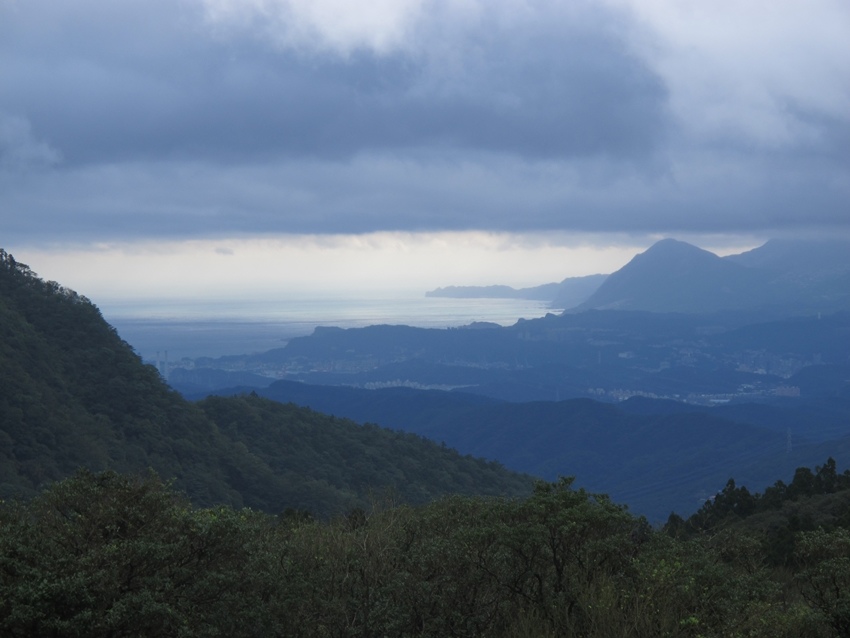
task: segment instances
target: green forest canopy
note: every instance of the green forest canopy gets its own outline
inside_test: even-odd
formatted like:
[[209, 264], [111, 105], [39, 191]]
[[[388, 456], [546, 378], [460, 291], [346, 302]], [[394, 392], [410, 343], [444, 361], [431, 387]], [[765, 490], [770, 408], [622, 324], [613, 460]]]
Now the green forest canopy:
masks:
[[[842, 521], [793, 534], [794, 548], [781, 567], [771, 559], [771, 535], [728, 519], [722, 528], [688, 535], [655, 529], [603, 496], [574, 489], [570, 480], [539, 484], [527, 498], [449, 496], [417, 507], [385, 503], [320, 522], [293, 511], [277, 516], [228, 507], [196, 508], [153, 475], [141, 478], [84, 471], [50, 486], [29, 503], [5, 502], [0, 507], [0, 634], [11, 636], [298, 636], [303, 637], [394, 636], [593, 637], [628, 636], [819, 638], [846, 636], [850, 628], [850, 533]], [[796, 502], [805, 507], [811, 496], [798, 495]], [[847, 513], [847, 488], [841, 493]]]

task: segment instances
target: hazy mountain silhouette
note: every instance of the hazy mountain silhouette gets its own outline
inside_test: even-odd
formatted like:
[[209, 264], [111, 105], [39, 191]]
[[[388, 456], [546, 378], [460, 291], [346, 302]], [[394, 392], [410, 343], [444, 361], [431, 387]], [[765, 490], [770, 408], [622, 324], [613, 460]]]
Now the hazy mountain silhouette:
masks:
[[660, 312], [708, 313], [735, 310], [763, 310], [775, 314], [791, 314], [799, 312], [832, 311], [850, 308], [850, 243], [841, 240], [823, 241], [773, 240], [754, 250], [724, 258], [681, 241], [666, 238], [635, 257], [621, 269], [610, 275], [594, 294], [571, 311], [595, 309], [640, 310]]
[[793, 272], [818, 278], [825, 278], [850, 272], [850, 241], [839, 239], [771, 239], [762, 246], [740, 254], [727, 256], [723, 259], [749, 267], [766, 269], [782, 273], [789, 273]]
[[426, 297], [467, 298], [492, 298], [537, 300], [550, 302], [550, 306], [554, 308], [571, 308], [585, 301], [605, 280], [608, 275], [600, 274], [567, 278], [558, 283], [549, 283], [538, 286], [517, 289], [504, 285], [478, 286], [447, 286], [426, 292]]
[[771, 281], [777, 302], [802, 312], [828, 312], [850, 308], [850, 241], [839, 239], [824, 239], [814, 240], [803, 239], [799, 240], [772, 240], [760, 247], [740, 255], [728, 256], [727, 260], [771, 273]]
[[592, 309], [698, 313], [759, 310], [769, 312], [772, 316], [806, 312], [829, 312], [850, 309], [850, 240], [833, 239], [774, 239], [755, 249], [723, 258], [685, 242], [669, 238], [659, 241], [613, 274], [566, 278], [560, 282], [519, 289], [503, 285], [483, 286], [448, 286], [427, 292], [425, 296], [463, 298], [511, 298], [549, 301], [552, 308], [565, 308], [572, 312]]
[[768, 284], [769, 278], [761, 271], [725, 260], [710, 252], [678, 240], [666, 239], [656, 243], [645, 252], [637, 255], [621, 269], [611, 274], [594, 294], [575, 310], [601, 309], [640, 310], [659, 312], [709, 312], [750, 307], [753, 302], [753, 292], [761, 290]]

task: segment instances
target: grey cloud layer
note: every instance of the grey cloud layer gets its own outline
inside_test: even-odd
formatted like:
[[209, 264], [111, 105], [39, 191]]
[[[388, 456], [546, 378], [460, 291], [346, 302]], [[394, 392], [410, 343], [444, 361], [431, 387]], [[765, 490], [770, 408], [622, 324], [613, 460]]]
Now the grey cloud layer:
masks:
[[282, 47], [246, 28], [212, 28], [200, 4], [187, 1], [0, 0], [0, 219], [5, 233], [22, 239], [43, 236], [90, 238], [131, 236], [285, 232], [360, 232], [385, 229], [563, 229], [642, 232], [729, 232], [804, 226], [841, 227], [848, 224], [848, 120], [802, 110], [797, 118], [813, 132], [806, 145], [751, 149], [746, 140], [708, 140], [695, 147], [669, 108], [669, 89], [660, 73], [628, 45], [629, 16], [579, 1], [567, 12], [559, 2], [518, 3], [514, 21], [509, 0], [458, 27], [434, 9], [449, 5], [425, 1], [413, 44], [384, 50]]
[[[218, 40], [202, 29], [201, 17], [186, 8], [175, 16], [162, 1], [153, 4], [119, 3], [123, 11], [100, 16], [102, 3], [66, 11], [46, 50], [33, 51], [43, 25], [35, 19], [19, 26], [23, 32], [5, 41], [2, 101], [6, 108], [28, 117], [32, 127], [59, 149], [69, 164], [166, 157], [236, 160], [265, 155], [343, 158], [363, 151], [431, 146], [483, 149], [532, 157], [643, 153], [654, 146], [663, 127], [664, 90], [657, 78], [593, 22], [605, 16], [588, 15], [583, 25], [535, 23], [516, 33], [490, 21], [480, 25], [471, 42], [443, 44], [454, 69], [437, 68], [446, 58], [424, 51], [400, 51], [383, 57], [364, 49], [346, 57], [274, 49], [244, 34]], [[33, 0], [18, 10], [44, 15], [35, 5], [55, 3]]]

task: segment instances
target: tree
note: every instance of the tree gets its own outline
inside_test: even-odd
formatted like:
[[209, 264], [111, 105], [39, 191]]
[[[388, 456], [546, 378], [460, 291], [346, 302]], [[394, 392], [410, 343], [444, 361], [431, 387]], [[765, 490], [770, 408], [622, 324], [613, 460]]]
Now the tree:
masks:
[[264, 621], [256, 616], [259, 601], [251, 601], [251, 593], [262, 589], [250, 585], [251, 574], [243, 570], [250, 556], [248, 539], [259, 534], [267, 519], [248, 512], [221, 508], [196, 510], [154, 476], [133, 479], [110, 472], [95, 474], [83, 470], [70, 479], [54, 485], [28, 505], [15, 504], [4, 507], [0, 540], [0, 632], [6, 635], [119, 636], [161, 635], [166, 636], [239, 635]]
[[800, 533], [797, 545], [797, 558], [804, 567], [797, 575], [803, 597], [834, 630], [836, 636], [850, 636], [850, 530], [840, 528], [829, 532], [822, 529]]

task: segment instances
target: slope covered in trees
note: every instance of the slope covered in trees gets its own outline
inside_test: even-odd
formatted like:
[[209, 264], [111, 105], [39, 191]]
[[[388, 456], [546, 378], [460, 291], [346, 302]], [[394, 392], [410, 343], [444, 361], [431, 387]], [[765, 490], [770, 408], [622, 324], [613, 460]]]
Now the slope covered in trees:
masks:
[[149, 468], [170, 479], [198, 505], [227, 504], [276, 511], [294, 507], [325, 515], [367, 505], [373, 491], [395, 490], [400, 498], [420, 503], [441, 494], [526, 494], [531, 480], [482, 460], [465, 457], [414, 435], [359, 425], [292, 406], [282, 406], [250, 396], [192, 404], [170, 389], [152, 366], [146, 366], [87, 299], [53, 282], [42, 281], [27, 267], [0, 250], [0, 497], [35, 494], [44, 484], [70, 475], [79, 468], [140, 472]]
[[[244, 509], [192, 507], [154, 477], [140, 479], [84, 472], [48, 488], [29, 504], [0, 503], [0, 634], [12, 636], [297, 636], [302, 638], [371, 636], [537, 638], [679, 637], [838, 638], [850, 632], [850, 538], [846, 518], [834, 527], [794, 532], [794, 547], [787, 563], [778, 567], [769, 555], [771, 538], [757, 528], [715, 528], [687, 538], [657, 531], [604, 496], [574, 489], [569, 479], [537, 485], [531, 496], [520, 499], [451, 496], [422, 506], [383, 506], [322, 522], [292, 514], [275, 517]], [[803, 505], [813, 496], [798, 496]]]
[[[461, 392], [447, 392], [400, 387], [369, 389], [340, 386], [320, 386], [282, 380], [256, 390], [258, 395], [277, 401], [307, 406], [317, 411], [416, 433], [435, 441], [442, 441], [463, 453], [499, 460], [507, 467], [549, 480], [572, 474], [580, 486], [609, 495], [655, 523], [663, 523], [672, 510], [689, 516], [732, 475], [748, 486], [765, 485], [780, 476], [789, 481], [797, 467], [815, 465], [831, 454], [840, 461], [850, 456], [850, 439], [846, 438], [850, 401], [840, 398], [797, 401], [792, 404], [729, 404], [710, 407], [636, 397], [614, 405], [580, 398], [562, 401], [512, 403]], [[223, 395], [244, 391], [236, 388]]]
[[835, 459], [830, 457], [824, 465], [816, 467], [814, 471], [807, 467], [798, 467], [790, 483], [779, 480], [762, 492], [752, 492], [745, 486], [738, 486], [734, 479], [729, 479], [724, 488], [687, 519], [672, 513], [665, 527], [666, 531], [673, 536], [685, 538], [728, 531], [739, 533], [754, 533], [760, 536], [765, 555], [774, 566], [793, 566], [800, 533], [817, 531], [832, 532], [842, 529], [850, 529], [850, 469], [839, 474]]

